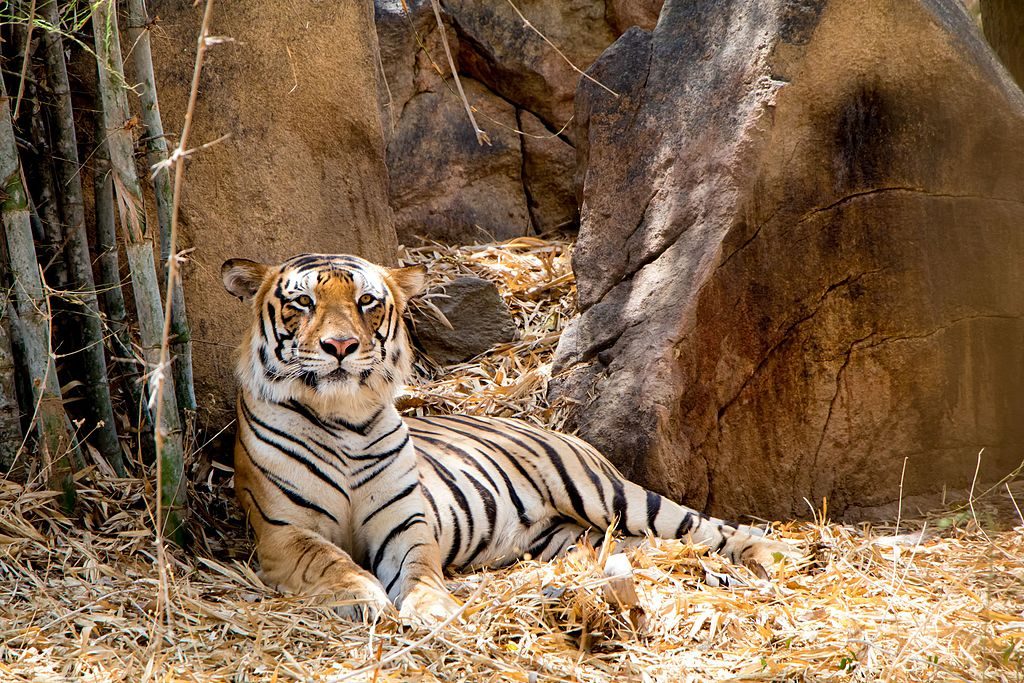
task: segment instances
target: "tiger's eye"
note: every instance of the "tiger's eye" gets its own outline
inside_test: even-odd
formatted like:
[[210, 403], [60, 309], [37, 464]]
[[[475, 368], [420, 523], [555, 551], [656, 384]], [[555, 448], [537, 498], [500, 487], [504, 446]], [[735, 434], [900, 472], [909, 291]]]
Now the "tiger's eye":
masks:
[[313, 305], [313, 301], [311, 297], [307, 295], [300, 295], [294, 302], [303, 307], [308, 308]]
[[362, 306], [368, 306], [376, 301], [376, 298], [372, 295], [367, 293], [362, 295], [357, 302]]

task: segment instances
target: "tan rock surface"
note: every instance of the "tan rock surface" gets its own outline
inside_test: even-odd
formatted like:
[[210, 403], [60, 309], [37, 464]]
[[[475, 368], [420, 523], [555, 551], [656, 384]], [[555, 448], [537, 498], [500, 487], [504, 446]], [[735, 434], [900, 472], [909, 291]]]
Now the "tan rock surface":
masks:
[[[388, 200], [383, 138], [377, 95], [378, 62], [371, 1], [332, 3], [262, 0], [217, 6], [211, 32], [234, 40], [209, 50], [191, 139], [198, 145], [230, 133], [231, 139], [194, 156], [188, 163], [181, 215], [184, 247], [194, 249], [185, 272], [186, 296], [193, 328], [196, 389], [201, 409], [215, 412], [214, 423], [229, 413], [233, 400], [233, 352], [248, 317], [242, 305], [232, 300], [220, 285], [219, 264], [229, 257], [246, 257], [273, 262], [298, 252], [347, 252], [386, 262], [393, 260], [396, 242]], [[201, 8], [167, 0], [150, 3], [150, 13], [160, 17], [160, 28], [152, 43], [166, 131], [180, 130], [188, 93]]]
[[822, 0], [804, 3], [758, 0], [693, 3], [668, 1], [655, 32], [629, 30], [595, 65], [594, 74], [623, 94], [619, 102], [585, 84], [576, 97], [584, 187], [580, 237], [574, 256], [582, 315], [563, 336], [555, 368], [564, 372], [552, 393], [581, 401], [575, 414], [580, 431], [637, 481], [716, 514], [755, 513], [771, 517], [804, 516], [826, 496], [834, 514], [896, 501], [906, 458], [905, 497], [970, 484], [979, 450], [984, 446], [982, 477], [1006, 474], [1024, 455], [1024, 101], [959, 4], [941, 0]]

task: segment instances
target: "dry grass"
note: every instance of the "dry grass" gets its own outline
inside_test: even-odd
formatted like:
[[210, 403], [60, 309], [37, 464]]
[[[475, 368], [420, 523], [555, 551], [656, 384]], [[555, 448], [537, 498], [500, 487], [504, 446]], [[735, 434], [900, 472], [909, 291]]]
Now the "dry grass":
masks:
[[[1024, 487], [1017, 482], [988, 492], [969, 507], [952, 507], [894, 525], [852, 526], [821, 522], [783, 525], [778, 533], [817, 554], [815, 567], [785, 567], [769, 582], [677, 541], [631, 552], [642, 610], [623, 615], [603, 598], [601, 560], [586, 552], [552, 563], [525, 562], [513, 569], [455, 577], [450, 586], [466, 604], [463, 621], [431, 634], [384, 622], [372, 628], [339, 621], [327, 607], [269, 593], [255, 576], [247, 540], [220, 484], [230, 474], [217, 464], [193, 479], [202, 510], [195, 556], [169, 552], [170, 624], [158, 608], [158, 576], [153, 557], [152, 521], [145, 502], [154, 494], [141, 479], [90, 483], [92, 472], [81, 474], [80, 519], [67, 519], [55, 495], [0, 481], [0, 681], [315, 681], [348, 680], [594, 681], [819, 680], [860, 681], [1024, 681], [1024, 524], [1010, 496], [1024, 504]], [[413, 410], [514, 414], [541, 421], [560, 420], [560, 411], [544, 403], [545, 369], [573, 296], [565, 244], [523, 240], [504, 248], [423, 248], [409, 255], [416, 259], [439, 259], [437, 270], [450, 274], [472, 272], [495, 280], [505, 293], [523, 331], [521, 340], [412, 391], [407, 402]], [[733, 588], [711, 587], [720, 574], [731, 574]]]

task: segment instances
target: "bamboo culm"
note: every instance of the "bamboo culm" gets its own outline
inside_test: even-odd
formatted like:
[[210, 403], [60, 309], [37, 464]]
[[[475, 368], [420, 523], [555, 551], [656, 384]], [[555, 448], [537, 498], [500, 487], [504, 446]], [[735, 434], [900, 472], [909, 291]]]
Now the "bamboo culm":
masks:
[[[72, 310], [81, 339], [80, 363], [83, 369], [84, 394], [92, 423], [89, 427], [90, 439], [104, 458], [121, 477], [126, 474], [111, 401], [103, 338], [103, 326], [98, 304], [85, 223], [85, 214], [72, 103], [61, 35], [56, 29], [42, 33], [42, 44], [48, 79], [54, 100], [50, 126], [55, 140], [55, 168], [60, 191], [58, 195], [64, 220], [65, 251], [70, 287], [74, 289]], [[44, 19], [52, 26], [59, 26], [57, 0], [43, 0], [40, 10]]]
[[50, 486], [64, 492], [64, 505], [70, 509], [74, 504], [73, 466], [83, 464], [82, 455], [71, 424], [65, 412], [50, 342], [49, 308], [47, 295], [41, 278], [33, 240], [27, 195], [22, 180], [20, 165], [8, 98], [0, 80], [0, 180], [3, 184], [3, 202], [0, 206], [11, 276], [14, 307], [20, 322], [12, 332], [22, 336], [16, 345], [24, 356], [20, 365], [25, 368], [30, 378], [35, 421], [44, 468]]
[[161, 420], [155, 427], [160, 437], [157, 441], [161, 446], [157, 455], [158, 480], [162, 501], [162, 526], [167, 537], [180, 543], [184, 539], [183, 517], [186, 512], [185, 490], [183, 481], [184, 459], [180, 422], [173, 382], [164, 380], [171, 374], [159, 364], [164, 318], [153, 250], [153, 236], [147, 225], [141, 188], [134, 160], [134, 142], [126, 124], [130, 118], [125, 91], [116, 10], [113, 0], [105, 0], [96, 5], [92, 18], [98, 67], [98, 83], [103, 123], [103, 134], [107, 139], [114, 190], [125, 246], [138, 318], [141, 342], [149, 373], [149, 393], [151, 406], [159, 396], [164, 405]]
[[[168, 159], [168, 149], [159, 108], [150, 44], [149, 19], [145, 0], [128, 0], [128, 39], [133, 48], [132, 54], [141, 106], [141, 116], [145, 129], [147, 163], [152, 168]], [[170, 323], [175, 389], [179, 409], [192, 413], [196, 410], [191, 355], [191, 337], [180, 278], [171, 285], [172, 306]], [[164, 166], [152, 176], [160, 236], [160, 277], [166, 285], [170, 253], [170, 232], [173, 202], [170, 168]]]
[[[11, 292], [6, 283], [1, 283], [3, 289], [0, 293], [0, 477], [5, 476], [14, 465], [23, 437], [20, 421], [20, 409], [16, 389], [16, 373], [11, 340], [10, 321], [14, 306], [11, 300]], [[6, 262], [6, 258], [0, 257], [0, 262]]]
[[65, 236], [57, 198], [58, 194], [52, 166], [53, 154], [45, 127], [43, 109], [34, 83], [25, 87], [30, 108], [28, 126], [33, 148], [33, 158], [25, 165], [32, 169], [32, 177], [26, 184], [35, 188], [35, 198], [28, 194], [29, 209], [35, 213], [41, 228], [43, 238], [37, 251], [43, 259], [47, 281], [54, 287], [63, 291], [68, 287], [69, 275], [63, 253]]
[[120, 279], [120, 267], [116, 236], [116, 217], [114, 205], [113, 184], [106, 140], [100, 140], [93, 152], [95, 213], [96, 223], [96, 244], [98, 275], [97, 285], [100, 293], [100, 301], [111, 331], [110, 343], [123, 386], [127, 389], [129, 402], [129, 420], [137, 432], [143, 461], [150, 462], [155, 451], [152, 430], [152, 418], [141, 383], [139, 367], [132, 349], [125, 301]]

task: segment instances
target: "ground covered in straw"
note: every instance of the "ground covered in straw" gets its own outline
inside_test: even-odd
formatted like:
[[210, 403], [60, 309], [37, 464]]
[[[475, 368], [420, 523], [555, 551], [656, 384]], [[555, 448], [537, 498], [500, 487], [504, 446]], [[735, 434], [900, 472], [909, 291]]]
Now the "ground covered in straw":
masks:
[[[270, 593], [256, 578], [250, 544], [230, 500], [230, 470], [200, 451], [192, 480], [198, 505], [194, 554], [170, 551], [164, 578], [158, 571], [148, 504], [152, 491], [144, 480], [111, 481], [84, 471], [77, 519], [65, 517], [54, 495], [0, 480], [0, 681], [339, 681], [343, 680], [602, 681], [774, 680], [779, 681], [1024, 681], [1024, 522], [1014, 500], [1024, 500], [1022, 482], [1005, 482], [929, 514], [905, 510], [897, 523], [851, 526], [819, 521], [780, 526], [775, 532], [813, 554], [816, 561], [804, 567], [784, 567], [769, 581], [680, 542], [662, 542], [630, 553], [640, 606], [624, 613], [605, 599], [602, 557], [586, 551], [553, 563], [525, 562], [508, 570], [455, 577], [450, 586], [465, 604], [461, 620], [435, 631], [415, 630], [387, 622], [368, 627], [339, 621], [328, 607]], [[427, 359], [419, 366], [426, 379], [402, 400], [409, 412], [464, 412], [515, 415], [547, 424], [560, 424], [561, 411], [543, 401], [546, 372], [558, 334], [571, 309], [573, 287], [566, 244], [523, 239], [501, 249], [429, 247], [410, 252], [411, 259], [431, 262], [438, 279], [468, 272], [497, 281], [521, 327], [521, 340], [441, 374]]]

